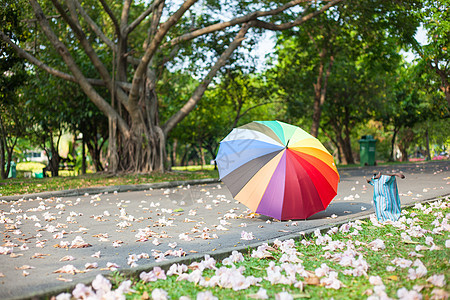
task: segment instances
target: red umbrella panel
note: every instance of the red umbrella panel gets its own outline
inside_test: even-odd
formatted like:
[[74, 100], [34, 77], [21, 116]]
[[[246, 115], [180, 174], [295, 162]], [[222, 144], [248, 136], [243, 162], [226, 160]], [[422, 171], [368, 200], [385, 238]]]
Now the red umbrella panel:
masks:
[[234, 129], [221, 143], [216, 159], [221, 180], [226, 184], [235, 199], [239, 201], [255, 212], [281, 220], [298, 219], [304, 219], [326, 208], [337, 193], [337, 188], [339, 181], [339, 175], [332, 156], [318, 140], [298, 127], [277, 121], [256, 121]]

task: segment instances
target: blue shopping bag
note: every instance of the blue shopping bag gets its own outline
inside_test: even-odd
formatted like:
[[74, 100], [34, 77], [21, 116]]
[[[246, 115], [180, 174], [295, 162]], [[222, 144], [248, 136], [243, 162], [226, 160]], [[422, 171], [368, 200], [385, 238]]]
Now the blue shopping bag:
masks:
[[396, 221], [400, 218], [401, 212], [401, 204], [397, 186], [396, 176], [399, 176], [401, 179], [406, 177], [402, 174], [392, 174], [384, 175], [380, 173], [376, 173], [368, 182], [368, 183], [374, 186], [373, 200], [377, 219], [380, 221]]

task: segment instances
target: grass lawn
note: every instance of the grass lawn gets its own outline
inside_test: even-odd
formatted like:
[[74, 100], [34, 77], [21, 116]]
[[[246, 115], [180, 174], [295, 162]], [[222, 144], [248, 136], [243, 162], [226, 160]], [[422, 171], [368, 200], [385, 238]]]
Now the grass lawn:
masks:
[[[235, 252], [222, 262], [209, 257], [188, 266], [182, 265], [173, 265], [168, 271], [157, 268], [140, 273], [140, 278], [134, 277], [128, 278], [116, 272], [108, 280], [99, 274], [90, 287], [79, 285], [71, 294], [62, 294], [58, 297], [84, 297], [88, 292], [97, 296], [106, 293], [124, 296], [128, 299], [217, 299], [291, 299], [307, 298], [316, 299], [447, 299], [450, 286], [448, 282], [450, 274], [449, 270], [450, 246], [449, 234], [450, 198], [436, 201], [430, 204], [418, 204], [414, 207], [404, 210], [400, 221], [390, 224], [380, 224], [374, 218], [349, 223], [331, 229], [327, 232], [317, 232], [306, 237], [300, 233], [298, 240], [278, 241], [271, 245], [264, 245], [256, 249], [248, 249], [242, 253]], [[130, 253], [129, 260], [135, 255]]]

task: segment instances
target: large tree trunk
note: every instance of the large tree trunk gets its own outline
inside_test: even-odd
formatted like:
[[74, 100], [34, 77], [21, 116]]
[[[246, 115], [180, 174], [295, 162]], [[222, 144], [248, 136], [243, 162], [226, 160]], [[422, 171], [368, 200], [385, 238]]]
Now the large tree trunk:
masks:
[[50, 139], [49, 137], [50, 142], [50, 158], [49, 165], [52, 177], [58, 177], [59, 175], [59, 170], [60, 158], [58, 148], [59, 148], [59, 144], [60, 136], [59, 136], [57, 141], [56, 146], [53, 140], [53, 136], [51, 132], [50, 135]]
[[[98, 172], [104, 171], [103, 164], [102, 166], [101, 159], [101, 152], [102, 146], [98, 146], [90, 144], [92, 143], [87, 143], [87, 147], [91, 157], [93, 164], [97, 173]], [[97, 143], [96, 140], [95, 143]]]
[[345, 121], [344, 128], [344, 135], [345, 133], [344, 142], [344, 151], [345, 149], [344, 155], [346, 158], [347, 164], [353, 164], [355, 163], [352, 150], [351, 143], [351, 129], [350, 129], [352, 125], [349, 119], [350, 119], [349, 113], [347, 107], [345, 110], [345, 114], [344, 123]]
[[[318, 74], [316, 83], [314, 85], [314, 98], [313, 109], [312, 124], [310, 133], [315, 137], [318, 137], [319, 130], [320, 126], [320, 122], [322, 111], [322, 107], [325, 101], [327, 89], [328, 79], [331, 73], [331, 69], [334, 61], [334, 56], [330, 55], [329, 59], [330, 60], [326, 61], [327, 57], [327, 48], [322, 48], [320, 55], [320, 62]], [[327, 64], [327, 69], [326, 72], [323, 71]]]
[[0, 169], [2, 179], [6, 179], [8, 175], [8, 170], [5, 171], [5, 167], [9, 168], [7, 167], [10, 165], [6, 166], [5, 155], [5, 149], [3, 136], [0, 136], [0, 163], [1, 171]]
[[177, 166], [177, 153], [178, 139], [174, 139], [172, 145], [172, 151], [171, 155], [172, 167], [175, 166]]
[[86, 173], [87, 166], [86, 161], [86, 146], [85, 137], [83, 134], [82, 141], [82, 161], [81, 174], [85, 175]]
[[401, 156], [401, 161], [403, 162], [407, 162], [408, 160], [407, 146], [402, 144], [403, 143], [399, 143], [399, 145], [398, 145], [402, 158]]
[[8, 147], [7, 136], [8, 133], [6, 132], [1, 116], [0, 117], [0, 165], [1, 171], [0, 169], [1, 178], [4, 179], [8, 178], [9, 173], [11, 168], [12, 156], [13, 150], [16, 144], [17, 140], [17, 138], [16, 137], [12, 143], [11, 147]]
[[402, 156], [400, 161], [404, 162], [408, 161], [408, 153], [407, 151], [409, 146], [414, 139], [414, 133], [412, 129], [410, 128], [405, 128], [400, 132], [399, 137], [399, 141], [398, 146]]
[[427, 156], [427, 160], [431, 160], [430, 144], [429, 135], [428, 124], [427, 127], [425, 134], [426, 136], [426, 146]]
[[346, 133], [344, 140], [343, 138], [343, 147], [342, 145], [343, 153], [345, 158], [346, 164], [354, 164], [353, 151], [352, 153], [351, 142], [349, 137]]
[[395, 161], [394, 155], [394, 151], [396, 139], [398, 132], [400, 128], [394, 127], [393, 135], [391, 141], [391, 147], [390, 158], [389, 160], [393, 162], [394, 161]]

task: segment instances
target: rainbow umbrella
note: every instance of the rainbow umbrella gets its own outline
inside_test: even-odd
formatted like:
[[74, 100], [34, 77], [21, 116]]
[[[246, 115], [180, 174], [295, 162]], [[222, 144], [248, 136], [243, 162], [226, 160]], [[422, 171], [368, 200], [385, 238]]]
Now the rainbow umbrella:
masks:
[[339, 175], [332, 156], [317, 139], [298, 127], [277, 121], [255, 121], [234, 129], [221, 142], [216, 160], [221, 180], [226, 184], [234, 198], [244, 204], [254, 212], [281, 220], [298, 219], [304, 219], [320, 211], [325, 210], [337, 193]]

